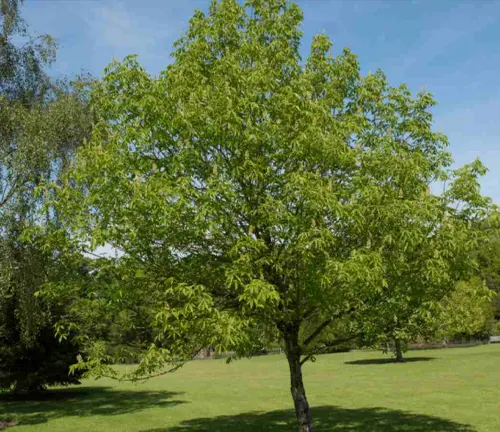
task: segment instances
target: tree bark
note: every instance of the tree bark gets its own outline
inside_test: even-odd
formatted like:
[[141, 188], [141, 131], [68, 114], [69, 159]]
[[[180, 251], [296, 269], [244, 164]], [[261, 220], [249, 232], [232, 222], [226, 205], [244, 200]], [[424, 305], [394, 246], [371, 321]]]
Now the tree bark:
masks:
[[398, 363], [404, 362], [402, 347], [401, 340], [399, 339], [395, 339], [395, 348], [396, 358], [396, 362], [400, 362]]
[[298, 339], [298, 326], [293, 325], [286, 329], [284, 333], [285, 349], [290, 371], [291, 392], [294, 404], [296, 416], [299, 428], [299, 432], [311, 432], [311, 416], [303, 382], [301, 359], [301, 351]]

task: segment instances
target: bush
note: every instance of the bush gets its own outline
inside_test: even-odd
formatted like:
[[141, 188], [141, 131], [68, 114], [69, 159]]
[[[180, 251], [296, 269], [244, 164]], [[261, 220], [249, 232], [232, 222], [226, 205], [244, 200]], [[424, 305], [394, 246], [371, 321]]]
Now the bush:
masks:
[[64, 309], [51, 303], [49, 299], [37, 297], [37, 293], [46, 281], [50, 272], [50, 259], [35, 247], [4, 237], [0, 242], [0, 390], [19, 392], [32, 392], [44, 389], [48, 386], [59, 385], [77, 384], [81, 374], [69, 375], [69, 366], [77, 362], [78, 348], [70, 338], [60, 341], [55, 337], [54, 324], [64, 313]]
[[50, 327], [46, 327], [40, 330], [33, 343], [28, 345], [23, 342], [15, 331], [10, 332], [9, 343], [5, 344], [6, 338], [1, 338], [0, 343], [0, 389], [9, 390], [15, 392], [34, 392], [43, 390], [49, 386], [60, 385], [79, 384], [80, 372], [74, 375], [69, 375], [69, 366], [77, 362], [78, 348], [73, 343], [66, 340], [59, 342], [54, 336], [54, 330]]

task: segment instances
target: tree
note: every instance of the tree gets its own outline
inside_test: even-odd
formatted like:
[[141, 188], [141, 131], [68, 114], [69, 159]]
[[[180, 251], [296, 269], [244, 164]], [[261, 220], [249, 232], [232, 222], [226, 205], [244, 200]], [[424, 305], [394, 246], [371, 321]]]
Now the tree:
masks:
[[75, 362], [78, 352], [78, 347], [71, 338], [60, 342], [56, 337], [53, 325], [54, 317], [61, 317], [65, 310], [36, 297], [35, 292], [42, 287], [47, 278], [46, 274], [50, 271], [50, 259], [36, 248], [19, 242], [17, 233], [9, 230], [9, 235], [4, 237], [0, 243], [0, 262], [2, 266], [0, 274], [0, 364], [0, 389], [18, 392], [34, 392], [42, 390], [47, 386], [74, 384], [78, 383], [80, 374], [69, 375], [69, 366]]
[[38, 101], [52, 88], [52, 83], [45, 70], [46, 66], [51, 64], [55, 58], [56, 46], [54, 39], [48, 34], [34, 36], [29, 32], [29, 28], [20, 15], [20, 7], [23, 2], [22, 0], [0, 0], [0, 95], [9, 102], [14, 100], [25, 106], [29, 106]]
[[487, 288], [482, 280], [475, 276], [468, 281], [462, 281], [458, 283], [456, 289], [443, 299], [441, 306], [441, 315], [439, 320], [438, 333], [445, 339], [469, 338], [474, 337], [483, 339], [489, 337], [493, 328], [493, 310], [491, 304], [494, 292]]
[[479, 277], [485, 281], [487, 287], [495, 292], [500, 292], [500, 234], [499, 217], [500, 215], [497, 211], [491, 214], [489, 218], [483, 221], [478, 228], [484, 232], [484, 237], [478, 248], [477, 253], [479, 265]]
[[56, 251], [41, 250], [38, 246], [22, 239], [23, 232], [27, 227], [45, 224], [57, 216], [51, 209], [42, 216], [37, 212], [45, 199], [36, 195], [35, 188], [45, 179], [56, 179], [68, 163], [78, 139], [82, 142], [89, 118], [84, 106], [88, 103], [76, 93], [59, 90], [52, 97], [31, 107], [24, 107], [16, 101], [6, 102], [4, 106], [0, 106], [0, 115], [5, 114], [10, 117], [11, 130], [0, 136], [1, 170], [0, 184], [3, 194], [0, 210], [0, 362], [1, 366], [0, 387], [20, 391], [36, 391], [48, 385], [77, 382], [77, 376], [68, 377], [69, 366], [75, 362], [79, 347], [71, 341], [57, 341], [53, 326], [56, 318], [62, 315], [63, 309], [34, 296], [46, 282], [53, 280], [57, 266]]
[[[419, 338], [429, 339], [434, 335], [432, 330], [441, 319], [441, 301], [453, 291], [459, 281], [471, 276], [477, 271], [476, 261], [469, 256], [473, 244], [477, 244], [484, 236], [483, 230], [476, 228], [477, 223], [484, 215], [482, 209], [488, 208], [488, 201], [480, 196], [468, 196], [468, 205], [461, 204], [460, 180], [438, 198], [450, 203], [457, 202], [453, 209], [449, 208], [443, 213], [433, 211], [436, 197], [428, 191], [417, 199], [421, 210], [413, 214], [408, 220], [398, 223], [398, 229], [413, 234], [402, 242], [386, 241], [382, 251], [385, 273], [385, 287], [379, 292], [376, 300], [377, 308], [371, 308], [357, 316], [366, 343], [387, 346], [392, 344], [397, 362], [403, 362], [403, 353], [410, 341]], [[464, 232], [454, 232], [453, 223], [448, 226], [451, 231], [444, 233], [444, 222], [450, 217], [469, 222], [470, 226]], [[459, 170], [454, 176], [480, 175], [485, 172], [481, 164], [477, 161], [467, 167]], [[455, 237], [453, 241], [469, 243], [467, 247], [450, 250], [450, 235]], [[394, 227], [380, 234], [393, 236]]]
[[[40, 297], [63, 312], [57, 316], [56, 333], [61, 339], [75, 342], [81, 354], [87, 350], [99, 350], [100, 354], [110, 363], [136, 363], [140, 361], [143, 353], [155, 340], [156, 333], [151, 323], [155, 320], [157, 300], [156, 286], [149, 289], [146, 280], [140, 277], [136, 266], [127, 259], [121, 259], [89, 257], [74, 249], [73, 253], [60, 254], [50, 282], [38, 293]], [[55, 245], [44, 242], [41, 247], [50, 251], [59, 249]], [[113, 369], [104, 364], [102, 370], [115, 376]], [[35, 234], [35, 242], [41, 244], [40, 240]], [[30, 231], [37, 234], [39, 229]], [[82, 373], [79, 367], [75, 372]]]
[[23, 230], [30, 225], [42, 224], [57, 217], [52, 209], [41, 215], [37, 212], [44, 199], [36, 195], [35, 190], [43, 180], [54, 180], [67, 166], [76, 146], [80, 145], [90, 128], [90, 113], [88, 107], [88, 81], [80, 79], [72, 83], [51, 81], [43, 68], [50, 65], [54, 44], [49, 36], [31, 38], [19, 14], [18, 1], [3, 0], [0, 4], [0, 21], [2, 28], [0, 35], [0, 300], [0, 389], [20, 391], [37, 391], [48, 385], [73, 383], [78, 381], [78, 375], [68, 376], [69, 366], [76, 361], [78, 346], [71, 341], [57, 341], [53, 327], [55, 318], [61, 316], [65, 308], [58, 308], [35, 295], [47, 281], [51, 280], [56, 266], [56, 251], [45, 251], [22, 239]]
[[[490, 218], [483, 222], [480, 227], [485, 233], [485, 237], [479, 246], [477, 252], [479, 267], [479, 277], [485, 281], [487, 287], [495, 293], [492, 300], [492, 305], [496, 322], [496, 327], [500, 330], [500, 253], [499, 216], [497, 212], [492, 214]], [[500, 331], [494, 330], [498, 334]]]
[[[284, 0], [248, 0], [243, 7], [235, 0], [212, 2], [208, 15], [195, 11], [187, 33], [176, 43], [173, 61], [157, 79], [148, 75], [133, 56], [108, 67], [101, 87], [94, 95], [97, 120], [90, 142], [80, 150], [65, 186], [56, 187], [58, 211], [65, 230], [71, 232], [71, 247], [81, 248], [106, 244], [122, 251], [128, 261], [147, 288], [146, 298], [156, 300], [157, 313], [153, 323], [161, 345], [152, 345], [153, 361], [142, 362], [142, 371], [182, 358], [188, 358], [198, 346], [214, 345], [218, 350], [233, 348], [243, 356], [253, 344], [252, 329], [264, 323], [276, 331], [283, 342], [290, 372], [291, 391], [300, 432], [311, 431], [311, 418], [302, 376], [302, 364], [314, 355], [315, 340], [332, 324], [358, 313], [377, 313], [381, 291], [395, 289], [387, 282], [388, 251], [414, 247], [418, 240], [428, 235], [451, 255], [421, 256], [429, 279], [460, 264], [476, 241], [468, 233], [469, 218], [474, 218], [487, 203], [479, 195], [477, 177], [483, 169], [478, 162], [457, 172], [445, 195], [432, 195], [428, 185], [437, 180], [451, 180], [447, 169], [451, 162], [444, 135], [431, 131], [433, 98], [426, 92], [413, 97], [406, 86], [390, 87], [381, 71], [361, 78], [357, 58], [347, 49], [335, 57], [330, 54], [331, 43], [325, 35], [315, 36], [308, 59], [304, 63], [299, 56], [301, 12], [296, 5]], [[99, 353], [90, 353], [80, 364], [96, 366]], [[451, 203], [462, 202], [462, 211], [455, 211]]]

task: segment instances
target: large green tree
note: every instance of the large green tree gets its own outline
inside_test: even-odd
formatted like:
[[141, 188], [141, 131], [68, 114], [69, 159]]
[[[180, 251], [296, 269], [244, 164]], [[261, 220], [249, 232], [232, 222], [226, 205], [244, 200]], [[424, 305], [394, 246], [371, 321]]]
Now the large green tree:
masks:
[[[300, 431], [311, 431], [311, 418], [302, 376], [302, 364], [314, 355], [316, 339], [330, 326], [355, 314], [379, 313], [383, 290], [401, 292], [400, 285], [389, 284], [388, 275], [393, 274], [390, 252], [414, 248], [423, 237], [439, 245], [438, 252], [420, 256], [427, 280], [447, 278], [453, 268], [460, 267], [475, 241], [469, 234], [469, 223], [486, 203], [479, 195], [477, 177], [482, 169], [478, 163], [461, 169], [452, 180], [447, 171], [451, 161], [445, 136], [432, 131], [432, 96], [426, 92], [413, 96], [405, 86], [391, 87], [381, 71], [362, 78], [356, 57], [348, 49], [333, 57], [331, 41], [324, 35], [315, 36], [307, 59], [300, 58], [302, 12], [298, 6], [285, 0], [247, 0], [243, 6], [236, 0], [212, 1], [208, 14], [196, 11], [185, 35], [176, 43], [172, 63], [157, 77], [150, 77], [132, 56], [107, 68], [102, 87], [94, 94], [98, 121], [89, 143], [78, 152], [77, 162], [64, 186], [57, 188], [58, 207], [65, 230], [72, 232], [68, 248], [107, 245], [120, 250], [129, 262], [129, 278], [145, 281], [148, 300], [155, 299], [157, 313], [153, 324], [159, 334], [145, 361], [152, 369], [176, 358], [188, 358], [197, 347], [212, 344], [219, 350], [234, 349], [243, 356], [252, 346], [255, 323], [273, 328], [283, 342], [290, 371], [290, 386]], [[448, 192], [440, 196], [429, 193], [429, 185], [437, 180], [448, 180]], [[81, 361], [81, 365], [96, 365], [98, 352]], [[410, 297], [425, 289], [408, 290]], [[450, 204], [460, 201], [460, 211]]]

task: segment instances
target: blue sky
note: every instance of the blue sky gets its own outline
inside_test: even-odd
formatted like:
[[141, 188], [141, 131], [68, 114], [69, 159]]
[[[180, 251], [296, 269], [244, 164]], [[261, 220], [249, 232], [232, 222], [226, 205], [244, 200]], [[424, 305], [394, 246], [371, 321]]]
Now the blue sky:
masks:
[[[305, 14], [304, 24], [304, 55], [314, 33], [325, 32], [333, 40], [336, 53], [346, 46], [358, 55], [364, 73], [381, 68], [387, 75], [391, 84], [407, 83], [414, 92], [425, 88], [433, 94], [439, 103], [435, 109], [436, 129], [448, 135], [457, 166], [480, 157], [490, 170], [482, 182], [483, 192], [500, 205], [500, 1], [484, 0], [467, 1], [439, 0], [394, 0], [390, 1], [368, 0], [355, 1], [319, 0], [298, 0]], [[73, 74], [85, 69], [98, 77], [113, 57], [120, 59], [130, 53], [138, 54], [141, 62], [152, 74], [162, 70], [169, 61], [172, 44], [186, 27], [194, 9], [207, 9], [208, 0], [25, 0], [24, 16], [35, 32], [52, 34], [59, 42], [58, 60], [53, 67], [53, 74]]]

